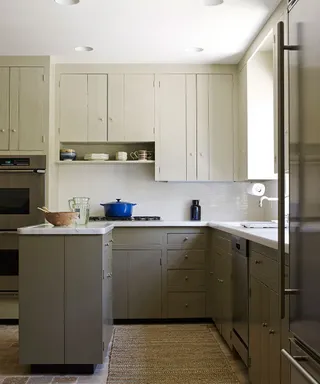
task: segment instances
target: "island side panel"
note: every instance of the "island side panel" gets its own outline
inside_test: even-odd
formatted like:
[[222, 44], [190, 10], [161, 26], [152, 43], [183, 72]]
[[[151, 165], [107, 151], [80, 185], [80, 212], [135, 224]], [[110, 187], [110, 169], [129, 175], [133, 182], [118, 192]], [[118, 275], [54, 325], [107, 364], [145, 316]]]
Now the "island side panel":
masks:
[[65, 237], [65, 364], [99, 364], [103, 363], [103, 323], [102, 314], [102, 289], [103, 269], [102, 265], [103, 257], [103, 235], [73, 235]]
[[64, 354], [64, 237], [51, 235], [49, 236], [19, 236], [19, 355], [21, 364], [64, 364]]

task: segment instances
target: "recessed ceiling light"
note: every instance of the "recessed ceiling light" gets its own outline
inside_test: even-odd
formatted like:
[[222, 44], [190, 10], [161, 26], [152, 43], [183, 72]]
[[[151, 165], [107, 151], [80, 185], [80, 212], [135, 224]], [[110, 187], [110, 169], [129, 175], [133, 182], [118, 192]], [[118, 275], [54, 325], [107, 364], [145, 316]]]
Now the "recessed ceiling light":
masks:
[[77, 48], [76, 46], [75, 51], [80, 52], [86, 52], [93, 51], [93, 48], [88, 46], [80, 46], [78, 47]]
[[222, 4], [225, 1], [223, 0], [204, 0], [205, 6], [214, 6]]
[[198, 53], [204, 51], [204, 48], [200, 47], [190, 47], [186, 49], [186, 52], [194, 53]]
[[57, 4], [64, 5], [75, 5], [79, 3], [81, 1], [79, 0], [54, 0]]

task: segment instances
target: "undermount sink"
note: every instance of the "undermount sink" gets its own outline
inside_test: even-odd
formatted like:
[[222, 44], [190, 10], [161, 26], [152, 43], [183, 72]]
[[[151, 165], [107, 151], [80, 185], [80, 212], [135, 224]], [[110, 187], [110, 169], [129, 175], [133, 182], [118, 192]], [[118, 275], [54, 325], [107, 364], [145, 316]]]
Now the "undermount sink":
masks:
[[248, 221], [240, 223], [240, 225], [246, 228], [278, 228], [278, 222], [276, 221]]

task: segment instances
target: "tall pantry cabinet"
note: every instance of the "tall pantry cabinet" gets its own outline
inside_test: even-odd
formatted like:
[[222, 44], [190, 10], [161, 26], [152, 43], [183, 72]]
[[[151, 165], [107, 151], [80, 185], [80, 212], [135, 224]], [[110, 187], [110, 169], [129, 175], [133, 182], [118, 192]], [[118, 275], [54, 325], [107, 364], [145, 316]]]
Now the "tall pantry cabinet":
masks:
[[8, 151], [6, 150], [14, 151], [40, 151], [44, 150], [45, 137], [44, 120], [45, 79], [43, 67], [0, 67], [0, 151]]

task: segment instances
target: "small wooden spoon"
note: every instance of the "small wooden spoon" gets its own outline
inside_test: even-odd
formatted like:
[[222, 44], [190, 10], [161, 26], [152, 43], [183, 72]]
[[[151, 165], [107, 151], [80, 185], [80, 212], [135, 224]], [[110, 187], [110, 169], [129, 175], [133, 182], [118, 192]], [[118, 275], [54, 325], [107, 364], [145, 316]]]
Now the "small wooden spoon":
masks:
[[50, 213], [50, 211], [45, 207], [39, 208], [41, 207], [37, 207], [37, 209], [45, 213]]

